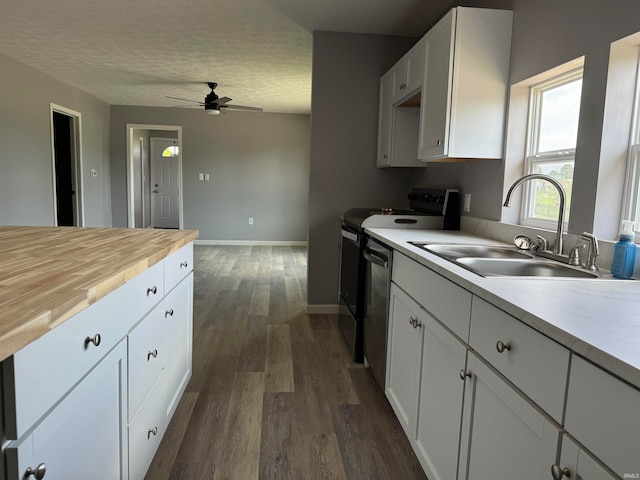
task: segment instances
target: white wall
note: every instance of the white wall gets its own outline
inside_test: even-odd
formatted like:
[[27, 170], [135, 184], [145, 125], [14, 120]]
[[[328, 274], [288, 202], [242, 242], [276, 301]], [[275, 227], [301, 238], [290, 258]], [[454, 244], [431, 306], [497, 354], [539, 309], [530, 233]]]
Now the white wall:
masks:
[[[111, 226], [109, 151], [109, 106], [100, 100], [64, 83], [58, 81], [26, 65], [0, 54], [0, 225], [54, 225], [54, 209], [50, 112], [50, 102], [82, 113], [82, 132], [84, 208], [86, 226]], [[90, 177], [90, 169], [96, 169], [98, 177]]]
[[[211, 116], [200, 110], [144, 107], [111, 106], [111, 132], [113, 225], [127, 226], [126, 193], [126, 124], [169, 125], [182, 126], [183, 197], [184, 228], [200, 230], [200, 240], [247, 241], [306, 241], [308, 220], [309, 150], [309, 115], [232, 112], [226, 115]], [[198, 180], [198, 173], [209, 173], [211, 180], [206, 182]], [[254, 226], [248, 224], [248, 217], [254, 217]]]

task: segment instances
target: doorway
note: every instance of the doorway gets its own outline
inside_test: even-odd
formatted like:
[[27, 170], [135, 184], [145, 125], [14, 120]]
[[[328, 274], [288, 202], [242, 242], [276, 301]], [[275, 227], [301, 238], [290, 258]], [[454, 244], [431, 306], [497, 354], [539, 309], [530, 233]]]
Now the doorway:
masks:
[[183, 228], [182, 161], [182, 127], [176, 126], [141, 124], [127, 124], [127, 198], [128, 228]]
[[176, 139], [150, 137], [150, 147], [151, 211], [151, 219], [153, 228], [179, 228], [178, 201], [179, 192], [178, 179], [178, 171], [179, 149]]
[[84, 226], [83, 210], [82, 181], [81, 140], [81, 113], [53, 104], [50, 104], [52, 155], [54, 226]]

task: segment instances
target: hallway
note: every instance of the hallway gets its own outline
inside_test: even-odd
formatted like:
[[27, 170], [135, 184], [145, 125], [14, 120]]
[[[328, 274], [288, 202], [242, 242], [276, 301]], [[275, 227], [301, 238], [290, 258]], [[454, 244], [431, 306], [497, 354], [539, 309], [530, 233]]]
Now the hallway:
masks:
[[193, 376], [146, 477], [150, 480], [179, 479], [253, 480], [280, 479], [302, 480], [323, 479], [401, 480], [426, 479], [395, 416], [367, 368], [351, 361], [337, 326], [337, 317], [326, 315], [306, 315], [306, 248], [267, 246], [196, 246], [194, 250], [194, 331]]

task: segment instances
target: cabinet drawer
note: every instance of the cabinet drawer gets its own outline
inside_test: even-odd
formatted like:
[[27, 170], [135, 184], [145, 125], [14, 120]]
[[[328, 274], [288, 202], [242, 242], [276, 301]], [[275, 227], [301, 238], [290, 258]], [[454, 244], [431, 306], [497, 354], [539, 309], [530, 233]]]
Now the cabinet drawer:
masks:
[[165, 292], [168, 292], [172, 289], [193, 270], [193, 243], [189, 243], [177, 251], [165, 258]]
[[485, 301], [474, 296], [472, 309], [469, 345], [558, 422], [562, 424], [562, 417], [569, 361], [569, 351], [560, 345]]
[[126, 286], [122, 286], [77, 314], [59, 326], [20, 350], [3, 363], [3, 374], [5, 401], [5, 407], [7, 412], [6, 425], [7, 439], [18, 439], [55, 404], [123, 338], [133, 322], [133, 318], [128, 308]]
[[129, 480], [142, 480], [146, 473], [164, 434], [163, 395], [163, 376], [161, 375], [153, 386], [137, 414], [129, 425]]
[[128, 296], [128, 309], [133, 318], [140, 319], [160, 301], [164, 296], [164, 262], [161, 261], [146, 270], [131, 280], [126, 284]]
[[640, 475], [640, 464], [638, 458], [640, 450], [640, 391], [619, 380], [601, 369], [574, 355], [573, 355], [569, 378], [565, 425], [566, 430], [622, 478], [625, 474]]
[[129, 386], [128, 419], [132, 419], [153, 385], [162, 371], [164, 363], [164, 352], [163, 331], [165, 320], [164, 302], [149, 313], [141, 323], [129, 334], [128, 343], [128, 370]]
[[401, 254], [395, 254], [394, 259], [392, 277], [393, 281], [411, 296], [424, 308], [463, 340], [467, 342], [469, 334], [469, 328], [472, 294], [422, 265]]

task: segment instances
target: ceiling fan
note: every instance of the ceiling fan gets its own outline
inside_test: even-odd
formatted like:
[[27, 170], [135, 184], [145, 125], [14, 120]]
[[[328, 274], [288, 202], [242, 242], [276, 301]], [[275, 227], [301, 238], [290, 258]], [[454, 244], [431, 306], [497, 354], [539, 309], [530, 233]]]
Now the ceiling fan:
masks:
[[[207, 82], [207, 85], [211, 88], [211, 92], [206, 96], [203, 102], [195, 100], [180, 98], [178, 97], [166, 96], [166, 98], [191, 102], [195, 103], [200, 107], [204, 107], [204, 109], [207, 114], [216, 115], [221, 113], [226, 113], [230, 110], [243, 111], [262, 112], [263, 108], [249, 107], [245, 106], [228, 104], [232, 99], [228, 97], [220, 97], [215, 93], [215, 89], [219, 85], [215, 82]], [[197, 107], [193, 105], [184, 105], [176, 106], [177, 108], [192, 107]]]

